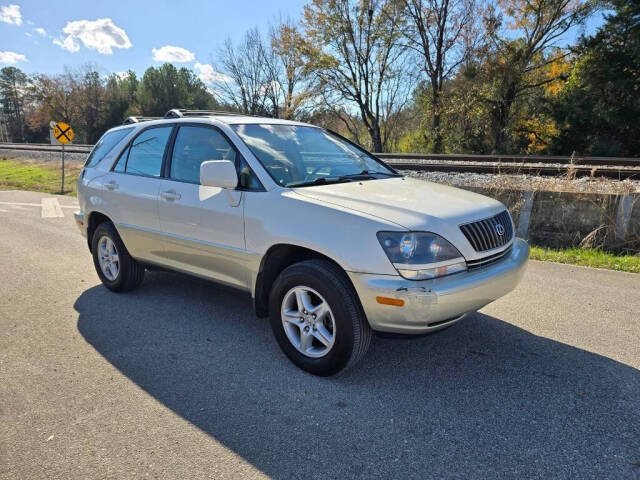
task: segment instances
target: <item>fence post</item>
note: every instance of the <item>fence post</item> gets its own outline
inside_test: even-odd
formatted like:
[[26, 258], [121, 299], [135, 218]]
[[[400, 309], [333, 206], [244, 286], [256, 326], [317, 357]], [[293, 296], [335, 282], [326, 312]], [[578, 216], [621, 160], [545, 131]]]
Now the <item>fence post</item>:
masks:
[[520, 208], [518, 224], [516, 232], [516, 236], [526, 239], [528, 238], [528, 232], [531, 216], [533, 204], [534, 195], [534, 191], [524, 191], [524, 201], [522, 207]]

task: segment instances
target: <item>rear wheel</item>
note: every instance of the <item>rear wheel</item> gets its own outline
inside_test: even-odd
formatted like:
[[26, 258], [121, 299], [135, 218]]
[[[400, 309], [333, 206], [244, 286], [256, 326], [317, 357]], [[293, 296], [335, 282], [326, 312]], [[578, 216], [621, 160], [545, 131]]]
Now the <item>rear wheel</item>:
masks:
[[145, 271], [144, 266], [131, 257], [119, 236], [112, 222], [104, 222], [97, 227], [92, 237], [92, 251], [95, 268], [103, 284], [112, 291], [121, 292], [133, 290], [140, 285], [143, 280]]
[[289, 359], [299, 367], [313, 374], [324, 376], [332, 375], [357, 363], [367, 350], [372, 338], [372, 332], [363, 312], [356, 294], [346, 275], [339, 267], [328, 261], [322, 260], [308, 260], [293, 265], [285, 269], [277, 278], [271, 291], [269, 306], [271, 326], [278, 343]]

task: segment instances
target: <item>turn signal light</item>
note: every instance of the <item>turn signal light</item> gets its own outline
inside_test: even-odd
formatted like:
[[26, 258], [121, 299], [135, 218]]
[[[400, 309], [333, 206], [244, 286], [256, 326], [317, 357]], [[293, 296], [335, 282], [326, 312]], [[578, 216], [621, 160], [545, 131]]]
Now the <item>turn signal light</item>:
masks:
[[377, 302], [384, 305], [396, 306], [400, 307], [404, 305], [404, 300], [400, 299], [386, 297], [378, 296], [377, 295], [376, 300]]

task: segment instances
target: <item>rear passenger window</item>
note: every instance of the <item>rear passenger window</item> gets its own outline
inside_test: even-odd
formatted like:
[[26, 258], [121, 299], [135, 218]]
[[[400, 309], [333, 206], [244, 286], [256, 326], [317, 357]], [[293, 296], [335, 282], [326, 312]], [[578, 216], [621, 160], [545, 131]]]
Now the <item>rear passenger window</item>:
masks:
[[162, 161], [166, 145], [172, 130], [172, 126], [151, 128], [143, 132], [135, 138], [127, 151], [123, 153], [115, 167], [114, 171], [146, 176], [157, 177], [161, 177]]
[[98, 163], [127, 135], [134, 129], [132, 128], [126, 128], [105, 133], [98, 141], [87, 159], [85, 166], [88, 167], [93, 167]]
[[174, 145], [170, 171], [170, 179], [200, 184], [200, 166], [202, 162], [212, 160], [229, 160], [236, 163], [236, 152], [233, 147], [220, 132], [212, 128], [192, 126], [184, 126], [179, 129]]

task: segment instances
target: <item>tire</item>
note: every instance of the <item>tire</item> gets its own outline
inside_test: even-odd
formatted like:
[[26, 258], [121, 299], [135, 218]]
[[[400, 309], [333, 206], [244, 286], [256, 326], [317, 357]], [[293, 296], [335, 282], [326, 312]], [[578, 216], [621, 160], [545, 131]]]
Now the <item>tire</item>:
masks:
[[[371, 342], [373, 335], [356, 293], [346, 274], [336, 265], [326, 260], [314, 259], [294, 264], [285, 269], [277, 278], [271, 290], [269, 300], [269, 313], [272, 330], [280, 347], [290, 360], [300, 368], [315, 375], [328, 376], [335, 374], [356, 364], [365, 354]], [[323, 300], [331, 310], [323, 316], [323, 323], [313, 323], [306, 323], [320, 321], [310, 319], [306, 312], [299, 316], [299, 326], [294, 322], [297, 311], [297, 294], [301, 289], [309, 292], [308, 298], [312, 304]], [[318, 337], [319, 332], [331, 333], [332, 342], [330, 347], [314, 339], [311, 347], [303, 354], [301, 348], [304, 327], [308, 329], [310, 324], [312, 329], [311, 334], [326, 341], [330, 336], [322, 334]], [[313, 305], [311, 311], [319, 311], [317, 306]], [[295, 336], [296, 328], [300, 329], [299, 337]], [[291, 295], [296, 295], [295, 299], [291, 301]]]
[[[97, 227], [92, 238], [92, 252], [95, 269], [103, 284], [109, 289], [115, 292], [123, 292], [130, 291], [138, 287], [144, 279], [145, 267], [141, 264], [131, 257], [114, 226], [111, 222], [104, 222]], [[105, 273], [101, 265], [101, 242], [109, 246], [113, 246], [114, 250], [110, 250], [111, 253], [115, 252], [117, 256], [117, 263], [115, 260], [116, 256], [110, 255], [114, 262], [108, 262], [117, 267], [117, 269], [111, 269], [107, 268]]]

